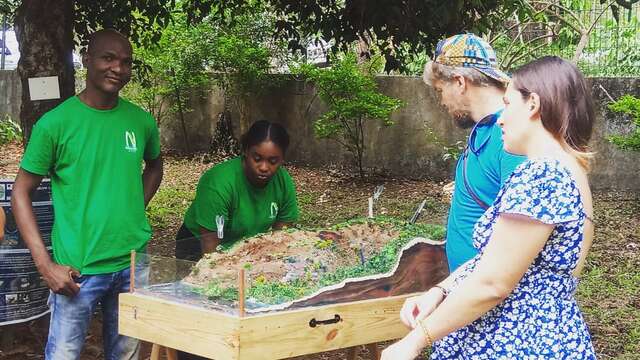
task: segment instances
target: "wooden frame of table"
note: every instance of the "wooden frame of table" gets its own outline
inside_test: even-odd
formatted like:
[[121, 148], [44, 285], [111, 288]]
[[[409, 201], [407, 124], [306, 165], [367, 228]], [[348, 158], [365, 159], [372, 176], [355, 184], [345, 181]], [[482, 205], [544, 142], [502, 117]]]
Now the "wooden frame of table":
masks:
[[[119, 305], [119, 333], [156, 344], [217, 360], [238, 360], [279, 359], [396, 339], [404, 336], [409, 331], [399, 320], [399, 312], [405, 300], [412, 295], [405, 295], [367, 300], [303, 309], [240, 317], [208, 310], [195, 306], [135, 293], [120, 294]], [[317, 321], [335, 321], [339, 317], [337, 322], [325, 324]]]

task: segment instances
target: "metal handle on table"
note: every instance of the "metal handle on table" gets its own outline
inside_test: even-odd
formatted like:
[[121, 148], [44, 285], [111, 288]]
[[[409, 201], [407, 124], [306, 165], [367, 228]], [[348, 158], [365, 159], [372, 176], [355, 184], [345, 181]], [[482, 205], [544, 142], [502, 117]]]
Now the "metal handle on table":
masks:
[[317, 320], [314, 318], [309, 321], [309, 326], [313, 328], [319, 325], [325, 325], [337, 323], [341, 321], [343, 321], [342, 320], [340, 316], [341, 315], [335, 314], [333, 319], [325, 320]]

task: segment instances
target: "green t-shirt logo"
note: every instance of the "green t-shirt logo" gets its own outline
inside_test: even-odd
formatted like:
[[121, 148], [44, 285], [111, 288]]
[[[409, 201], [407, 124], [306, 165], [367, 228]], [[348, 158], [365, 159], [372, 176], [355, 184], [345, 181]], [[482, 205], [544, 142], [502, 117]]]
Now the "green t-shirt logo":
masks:
[[131, 152], [136, 152], [137, 150], [135, 132], [125, 131], [125, 143], [126, 141], [125, 149]]
[[278, 213], [278, 207], [277, 203], [273, 202], [271, 202], [270, 213], [270, 219], [275, 219]]

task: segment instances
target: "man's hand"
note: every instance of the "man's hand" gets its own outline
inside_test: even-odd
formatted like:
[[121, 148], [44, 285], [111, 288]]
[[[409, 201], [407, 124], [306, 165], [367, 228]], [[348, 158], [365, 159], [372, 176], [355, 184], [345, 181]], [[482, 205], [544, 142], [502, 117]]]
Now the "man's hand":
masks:
[[42, 268], [40, 272], [48, 286], [54, 293], [72, 297], [76, 295], [80, 290], [80, 286], [74, 281], [74, 277], [80, 276], [80, 273], [76, 270], [68, 266], [61, 265], [51, 262]]

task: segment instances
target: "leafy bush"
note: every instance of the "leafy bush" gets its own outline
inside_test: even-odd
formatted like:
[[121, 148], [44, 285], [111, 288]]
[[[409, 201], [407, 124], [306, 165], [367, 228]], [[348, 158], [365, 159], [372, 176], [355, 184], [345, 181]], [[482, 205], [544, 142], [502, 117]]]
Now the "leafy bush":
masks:
[[0, 119], [0, 145], [2, 145], [13, 142], [22, 141], [22, 131], [20, 125], [12, 120], [9, 115], [5, 115], [4, 119]]
[[629, 114], [632, 118], [635, 128], [629, 135], [614, 135], [609, 137], [609, 140], [623, 150], [640, 151], [640, 99], [637, 98], [631, 95], [625, 95], [615, 102], [609, 105], [609, 109], [617, 113]]
[[365, 148], [365, 141], [364, 126], [366, 121], [379, 120], [383, 126], [389, 126], [394, 123], [390, 118], [392, 112], [404, 104], [401, 100], [389, 97], [379, 92], [375, 80], [374, 74], [371, 69], [376, 68], [374, 63], [357, 64], [355, 54], [349, 53], [333, 64], [331, 68], [321, 69], [309, 64], [305, 64], [293, 69], [293, 72], [304, 77], [315, 84], [319, 96], [329, 108], [328, 112], [319, 117], [314, 124], [315, 135], [319, 138], [328, 138], [336, 141], [345, 148], [352, 153], [360, 176], [364, 177], [363, 164], [363, 159]]
[[[248, 122], [246, 99], [270, 86], [275, 85], [270, 75], [273, 65], [281, 62], [287, 44], [273, 41], [270, 30], [275, 20], [263, 2], [248, 2], [237, 8], [233, 16], [209, 17], [196, 24], [189, 23], [185, 14], [178, 12], [174, 15], [172, 23], [164, 29], [157, 44], [137, 47], [133, 51], [138, 65], [135, 79], [123, 90], [123, 96], [136, 103], [152, 113], [158, 122], [168, 117], [173, 117], [179, 120], [186, 151], [190, 152], [188, 115], [194, 110], [189, 106], [194, 99], [206, 97], [214, 83], [223, 91], [225, 115], [232, 109], [238, 110], [241, 117], [240, 121]], [[229, 144], [229, 152], [236, 153], [235, 144]], [[224, 117], [217, 116], [212, 120], [220, 122]], [[226, 133], [221, 138], [226, 141]]]

